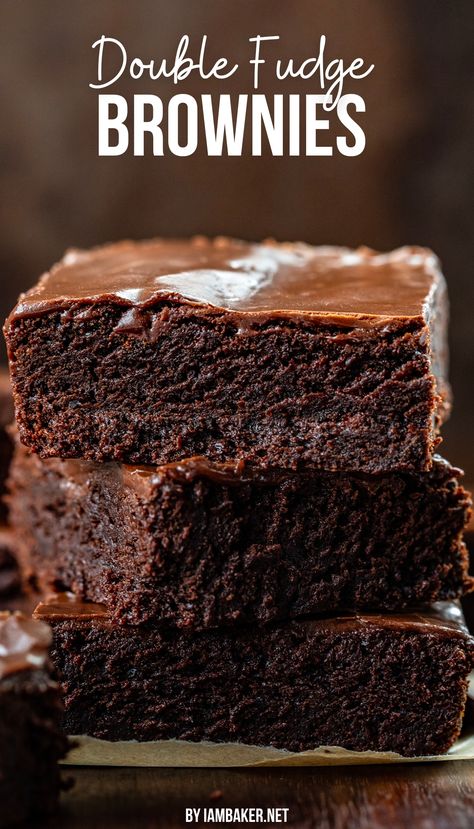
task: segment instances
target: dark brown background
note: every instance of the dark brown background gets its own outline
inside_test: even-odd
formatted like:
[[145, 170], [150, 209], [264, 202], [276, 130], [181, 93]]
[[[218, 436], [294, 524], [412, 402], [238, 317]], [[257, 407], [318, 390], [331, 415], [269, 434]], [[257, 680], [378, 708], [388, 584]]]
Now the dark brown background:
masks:
[[[302, 239], [316, 243], [366, 244], [384, 250], [407, 242], [431, 245], [442, 258], [450, 286], [452, 305], [452, 377], [457, 403], [443, 450], [474, 479], [474, 446], [471, 439], [474, 361], [472, 325], [474, 243], [472, 234], [474, 109], [472, 60], [473, 0], [236, 0], [162, 0], [71, 2], [64, 0], [2, 0], [0, 25], [1, 101], [0, 235], [1, 313], [5, 316], [18, 294], [70, 245], [84, 246], [124, 236], [143, 237], [157, 234], [224, 233], [255, 239], [270, 235], [283, 239]], [[189, 33], [196, 43], [202, 34], [209, 34], [211, 56], [225, 55], [245, 65], [249, 57], [248, 36], [280, 33], [282, 54], [306, 57], [317, 52], [320, 33], [328, 36], [328, 56], [362, 57], [376, 65], [375, 71], [357, 87], [368, 103], [364, 123], [368, 148], [359, 158], [206, 158], [202, 154], [187, 158], [97, 157], [97, 93], [87, 87], [94, 80], [95, 56], [90, 44], [103, 33], [123, 39], [130, 55], [171, 57], [182, 33]], [[249, 91], [250, 70], [243, 69], [222, 87], [189, 81], [178, 91]], [[152, 92], [167, 97], [175, 91], [169, 83], [134, 83], [133, 90]], [[296, 81], [277, 90], [268, 82], [262, 91], [319, 92], [316, 87]], [[122, 83], [108, 91], [128, 92], [132, 86]]]

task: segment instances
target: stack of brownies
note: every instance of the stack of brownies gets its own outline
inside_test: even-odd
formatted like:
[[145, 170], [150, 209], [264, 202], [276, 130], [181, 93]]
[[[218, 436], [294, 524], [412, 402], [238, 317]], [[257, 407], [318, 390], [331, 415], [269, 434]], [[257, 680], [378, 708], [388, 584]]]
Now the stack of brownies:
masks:
[[39, 605], [35, 616], [50, 623], [54, 633], [53, 658], [61, 674], [68, 732], [116, 741], [176, 739], [250, 744], [299, 751], [330, 745], [356, 750], [391, 750], [407, 756], [445, 753], [459, 734], [474, 651], [455, 600], [471, 588], [462, 533], [469, 514], [470, 499], [458, 482], [460, 472], [434, 453], [450, 403], [446, 371], [446, 290], [435, 255], [421, 248], [404, 248], [387, 255], [329, 247], [198, 238], [188, 241], [123, 242], [84, 252], [73, 250], [20, 299], [5, 326], [19, 435], [10, 482], [10, 508], [19, 543], [24, 578], [55, 595]]

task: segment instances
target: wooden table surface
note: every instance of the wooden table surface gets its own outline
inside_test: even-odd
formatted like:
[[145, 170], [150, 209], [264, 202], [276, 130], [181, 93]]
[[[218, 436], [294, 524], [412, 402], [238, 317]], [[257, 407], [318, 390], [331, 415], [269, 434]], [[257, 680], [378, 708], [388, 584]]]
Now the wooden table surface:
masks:
[[376, 767], [255, 770], [189, 769], [116, 769], [78, 768], [70, 769], [76, 784], [63, 797], [60, 813], [44, 825], [49, 829], [164, 829], [205, 825], [185, 823], [185, 807], [285, 807], [289, 809], [287, 824], [269, 823], [265, 825], [325, 829], [454, 829], [472, 829], [474, 825], [474, 760], [433, 764], [399, 765]]

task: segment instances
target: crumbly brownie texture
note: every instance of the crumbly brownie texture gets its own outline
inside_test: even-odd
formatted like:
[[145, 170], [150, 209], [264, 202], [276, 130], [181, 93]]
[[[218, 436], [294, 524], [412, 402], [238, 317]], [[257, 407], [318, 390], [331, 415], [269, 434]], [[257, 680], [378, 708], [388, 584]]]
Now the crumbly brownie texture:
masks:
[[264, 622], [343, 608], [398, 608], [459, 596], [473, 585], [467, 573], [467, 553], [460, 536], [469, 513], [470, 499], [455, 477], [461, 473], [437, 457], [430, 473], [371, 476], [354, 473], [298, 473], [255, 470], [240, 464], [215, 465], [199, 457], [159, 468], [129, 467], [114, 463], [100, 464], [76, 460], [40, 459], [18, 443], [9, 483], [11, 515], [24, 574], [44, 590], [71, 590], [82, 598], [106, 603], [119, 620], [134, 623], [158, 622], [197, 629], [236, 623]]
[[86, 734], [104, 739], [150, 741], [164, 739], [205, 740], [271, 746], [297, 751], [312, 749], [320, 745], [337, 745], [356, 750], [396, 751], [407, 756], [445, 753], [459, 734], [467, 693], [467, 678], [473, 662], [473, 641], [462, 624], [460, 610], [454, 605], [429, 612], [400, 615], [340, 615], [334, 618], [301, 621], [240, 631], [207, 631], [199, 634], [115, 625], [101, 605], [83, 605], [64, 595], [39, 606], [35, 615], [50, 622], [54, 636], [52, 656], [62, 677], [66, 728], [70, 734]]
[[16, 557], [16, 541], [14, 533], [10, 528], [0, 527], [0, 598], [13, 595], [19, 591], [20, 587], [20, 575]]
[[45, 623], [34, 621], [19, 614], [0, 613], [0, 827], [9, 826], [33, 817], [48, 814], [55, 809], [61, 786], [58, 761], [67, 754], [68, 742], [59, 725], [62, 714], [58, 685], [51, 679], [48, 651], [51, 640], [51, 631]]
[[13, 451], [13, 444], [6, 427], [12, 422], [14, 416], [12, 392], [8, 373], [4, 370], [0, 370], [0, 523], [4, 522], [7, 517], [7, 512], [5, 504], [3, 500], [5, 492], [5, 483]]
[[152, 464], [176, 461], [186, 456], [203, 455], [217, 461], [244, 459], [258, 464], [286, 468], [307, 464], [331, 470], [389, 471], [429, 469], [438, 426], [448, 407], [449, 392], [446, 377], [446, 290], [435, 255], [423, 248], [404, 248], [382, 256], [371, 251], [266, 242], [260, 245], [225, 239], [210, 241], [200, 238], [189, 241], [124, 242], [86, 252], [72, 251], [20, 299], [5, 326], [17, 416], [22, 441], [41, 455]]

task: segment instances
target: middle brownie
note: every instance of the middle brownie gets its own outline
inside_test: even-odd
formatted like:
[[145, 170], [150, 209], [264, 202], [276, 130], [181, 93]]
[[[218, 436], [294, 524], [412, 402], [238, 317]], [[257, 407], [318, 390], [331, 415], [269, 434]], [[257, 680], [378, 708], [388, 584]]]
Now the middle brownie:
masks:
[[264, 622], [341, 609], [395, 609], [458, 597], [473, 585], [467, 574], [467, 554], [461, 536], [470, 508], [469, 496], [456, 480], [460, 472], [437, 456], [431, 472], [377, 475], [316, 472], [257, 471], [241, 464], [212, 464], [199, 457], [159, 467], [131, 467], [113, 463], [100, 464], [77, 460], [41, 459], [18, 444], [9, 483], [11, 519], [17, 534], [23, 572], [43, 589], [72, 590], [82, 598], [107, 604], [118, 620], [134, 624], [152, 622], [198, 629], [238, 623]]

